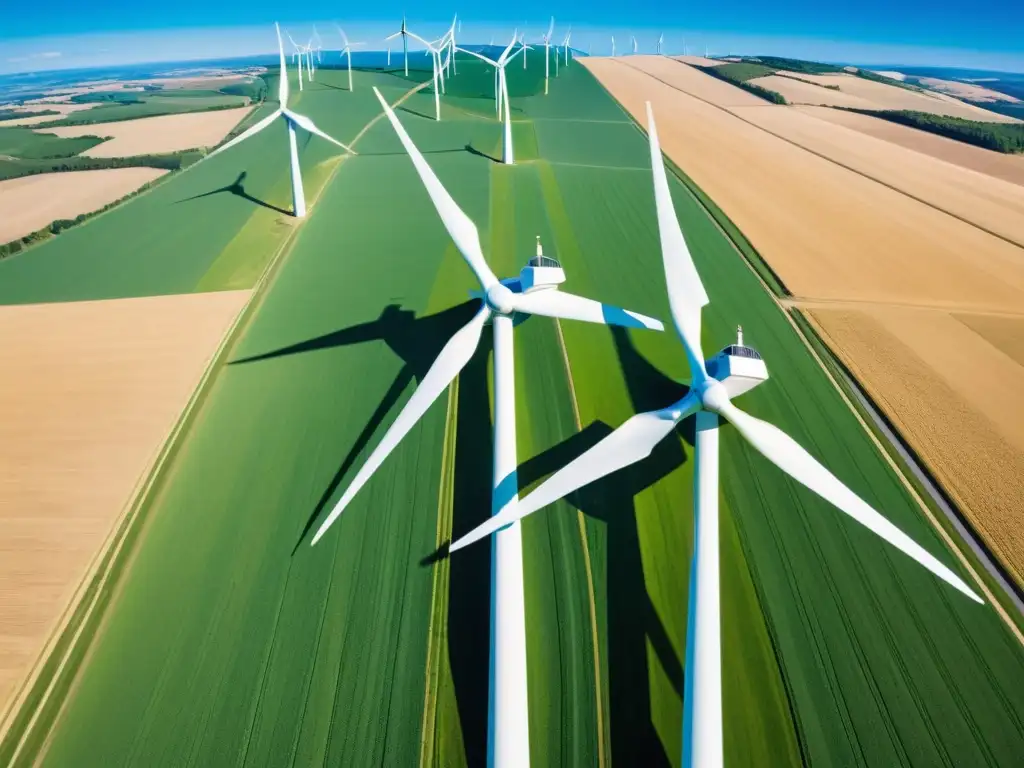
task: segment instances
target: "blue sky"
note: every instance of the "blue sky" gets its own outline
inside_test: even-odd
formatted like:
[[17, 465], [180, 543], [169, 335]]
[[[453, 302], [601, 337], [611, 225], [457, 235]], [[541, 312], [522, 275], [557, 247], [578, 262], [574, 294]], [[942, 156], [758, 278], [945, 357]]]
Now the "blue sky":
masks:
[[[329, 48], [335, 46], [329, 21], [339, 17], [352, 36], [373, 43], [393, 29], [406, 9], [412, 28], [438, 33], [456, 10], [464, 17], [463, 38], [466, 42], [487, 42], [491, 36], [508, 37], [513, 26], [526, 24], [528, 35], [539, 35], [553, 13], [562, 31], [572, 23], [574, 47], [606, 54], [613, 33], [619, 47], [635, 33], [643, 49], [653, 51], [654, 40], [664, 30], [669, 50], [681, 52], [684, 35], [688, 46], [702, 52], [705, 44], [715, 53], [779, 54], [800, 57], [864, 63], [955, 66], [1024, 72], [1024, 2], [982, 0], [954, 5], [916, 0], [861, 0], [851, 3], [830, 3], [819, 0], [735, 0], [727, 3], [681, 4], [672, 0], [556, 0], [543, 3], [533, 0], [506, 5], [445, 3], [429, 0], [403, 5], [368, 1], [361, 10], [314, 0], [299, 5], [257, 0], [233, 5], [202, 0], [179, 0], [165, 4], [135, 0], [22, 2], [9, 3], [0, 35], [0, 73], [263, 53], [273, 50], [272, 21], [279, 20], [289, 28], [306, 34], [315, 20]], [[514, 7], [515, 16], [502, 20], [497, 9]]]

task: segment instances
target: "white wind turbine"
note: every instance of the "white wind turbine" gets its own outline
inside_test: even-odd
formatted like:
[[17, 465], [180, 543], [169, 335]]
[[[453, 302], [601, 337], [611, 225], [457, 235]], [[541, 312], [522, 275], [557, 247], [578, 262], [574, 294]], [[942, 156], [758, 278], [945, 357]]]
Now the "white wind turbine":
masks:
[[441, 51], [445, 49], [446, 45], [447, 33], [443, 39], [439, 48], [414, 33], [408, 31], [407, 35], [422, 43], [427, 49], [427, 53], [432, 57], [433, 81], [433, 88], [435, 96], [435, 120], [440, 122], [440, 90], [443, 86], [443, 78], [441, 74], [442, 67], [441, 60]]
[[616, 53], [615, 44], [615, 39], [613, 35], [611, 38], [611, 57], [615, 57]]
[[298, 81], [300, 93], [303, 91], [303, 79], [304, 55], [302, 47], [298, 45], [289, 33], [286, 33], [294, 49], [293, 60], [297, 58], [298, 68]]
[[458, 20], [457, 15], [453, 17], [452, 24], [448, 32], [448, 43], [449, 55], [447, 61], [448, 65], [451, 69], [451, 75], [457, 75], [457, 67], [455, 58], [456, 44], [456, 24], [458, 27], [458, 32], [461, 36], [461, 20]]
[[564, 39], [562, 44], [564, 49], [565, 66], [569, 66], [570, 50], [571, 27], [570, 27]]
[[638, 52], [638, 45], [635, 36], [631, 36], [632, 55], [636, 55]]
[[[403, 14], [400, 30], [397, 32], [385, 38], [385, 41], [389, 41], [397, 37], [401, 37], [403, 46], [405, 76], [408, 77], [408, 38], [409, 34], [407, 28], [406, 16]], [[389, 49], [389, 63], [390, 61], [390, 47]]]
[[663, 54], [663, 50], [664, 34], [662, 33], [659, 37], [657, 44], [657, 51], [656, 51], [659, 56]]
[[274, 112], [210, 154], [207, 159], [227, 150], [258, 133], [273, 123], [276, 119], [281, 118], [286, 122], [289, 140], [291, 181], [294, 217], [305, 217], [306, 209], [297, 146], [295, 130], [297, 126], [328, 141], [353, 154], [349, 147], [318, 128], [311, 119], [288, 109], [287, 104], [289, 90], [285, 60], [279, 27], [275, 24], [279, 44], [280, 66], [279, 89], [279, 108]]
[[740, 342], [705, 364], [700, 344], [701, 310], [709, 301], [679, 226], [671, 198], [650, 102], [647, 106], [650, 148], [658, 223], [671, 313], [693, 376], [689, 392], [681, 400], [661, 410], [634, 415], [603, 440], [551, 476], [517, 504], [508, 508], [450, 545], [451, 553], [511, 524], [586, 485], [649, 456], [658, 443], [672, 433], [683, 419], [696, 412], [694, 519], [695, 523], [695, 548], [691, 571], [685, 678], [682, 764], [702, 768], [719, 768], [723, 761], [721, 705], [721, 668], [718, 517], [719, 482], [718, 461], [718, 431], [721, 418], [731, 423], [745, 440], [782, 471], [823, 498], [973, 600], [983, 602], [957, 575], [856, 495], [800, 445], [776, 427], [737, 408], [729, 399], [768, 378], [761, 357]]
[[[510, 54], [518, 39], [518, 32], [514, 31], [512, 40], [496, 61], [476, 52], [459, 48], [458, 50], [476, 57], [490, 64], [495, 68], [496, 81], [496, 108], [503, 119], [503, 148], [502, 160], [503, 164], [514, 164], [512, 129], [505, 68], [525, 48], [520, 48], [514, 53]], [[503, 116], [501, 111], [504, 106]]]
[[[548, 32], [542, 38], [545, 51], [545, 95], [548, 94], [550, 71], [550, 45], [555, 21], [553, 15], [550, 20]], [[557, 49], [556, 51], [556, 60], [557, 58]]]
[[[517, 466], [515, 420], [513, 315], [524, 314], [662, 330], [659, 321], [557, 290], [556, 286], [565, 276], [557, 262], [541, 255], [530, 261], [519, 279], [499, 280], [489, 267], [482, 250], [478, 229], [445, 189], [379, 92], [374, 88], [386, 115], [395, 129], [454, 244], [479, 282], [482, 304], [477, 314], [451, 337], [389, 429], [363, 465], [312, 539], [314, 546], [377, 469], [474, 356], [487, 321], [493, 324], [493, 371], [494, 393], [492, 507], [494, 515], [514, 507], [517, 496], [515, 473]], [[518, 768], [529, 765], [529, 744], [525, 614], [523, 588], [521, 527], [515, 524], [494, 537], [492, 572], [491, 717], [487, 764], [499, 768]]]
[[349, 39], [344, 31], [337, 23], [336, 26], [343, 42], [343, 47], [339, 54], [347, 57], [348, 80], [349, 92], [353, 90], [352, 68], [351, 55], [351, 48], [354, 46], [360, 46], [365, 44], [360, 42], [350, 43]]

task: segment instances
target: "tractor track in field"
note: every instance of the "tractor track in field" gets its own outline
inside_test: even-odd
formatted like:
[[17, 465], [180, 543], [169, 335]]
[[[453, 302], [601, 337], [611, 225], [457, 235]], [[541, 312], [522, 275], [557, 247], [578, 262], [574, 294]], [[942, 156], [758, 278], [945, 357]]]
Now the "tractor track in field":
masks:
[[[38, 764], [46, 753], [55, 724], [59, 722], [71, 693], [76, 689], [79, 672], [89, 660], [94, 639], [99, 635], [105, 622], [105, 607], [117, 596], [119, 577], [129, 570], [137, 540], [128, 545], [132, 552], [125, 552], [125, 546], [133, 534], [140, 535], [137, 525], [145, 526], [146, 519], [139, 520], [140, 513], [157, 488], [165, 465], [177, 455], [177, 449], [192, 423], [192, 416], [203, 402], [214, 375], [259, 310], [274, 278], [286, 262], [302, 224], [316, 212], [317, 203], [344, 163], [340, 160], [320, 187], [305, 219], [292, 225], [292, 230], [269, 260], [248, 299], [223, 337], [192, 395], [164, 442], [152, 467], [138, 482], [107, 544], [97, 555], [93, 569], [79, 587], [79, 600], [92, 593], [89, 603], [83, 607], [79, 602], [69, 605], [62, 625], [56, 628], [41, 658], [35, 666], [36, 678], [27, 682], [23, 688], [22, 699], [31, 698], [52, 653], [60, 646], [72, 622], [77, 624], [37, 701], [33, 705], [33, 710], [11, 753], [9, 765], [16, 765], [26, 745], [34, 735], [40, 720], [65, 672], [76, 656], [80, 656], [62, 701], [54, 714], [46, 736], [31, 764]], [[0, 723], [0, 749], [22, 711], [20, 707], [11, 706]], [[364, 126], [348, 146], [353, 147], [384, 115], [383, 111]], [[395, 108], [430, 83], [422, 83], [405, 92], [391, 105]], [[86, 632], [92, 620], [100, 622], [91, 632]], [[108, 596], [107, 602], [101, 605], [103, 596]], [[81, 648], [84, 639], [88, 644]]]

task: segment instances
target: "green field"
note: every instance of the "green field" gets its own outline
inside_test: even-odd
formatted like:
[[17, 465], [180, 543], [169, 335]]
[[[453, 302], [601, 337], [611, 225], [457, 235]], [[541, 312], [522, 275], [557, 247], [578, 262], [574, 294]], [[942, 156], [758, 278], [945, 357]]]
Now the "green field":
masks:
[[41, 125], [45, 127], [93, 124], [172, 114], [230, 108], [243, 106], [250, 102], [249, 96], [237, 93], [227, 93], [211, 90], [186, 90], [182, 89], [150, 92], [128, 91], [94, 92], [72, 97], [71, 101], [79, 103], [101, 102], [98, 106], [68, 114], [64, 117]]
[[102, 143], [105, 139], [95, 136], [86, 136], [75, 138], [62, 138], [53, 134], [37, 133], [30, 127], [17, 127], [0, 127], [0, 156], [33, 160], [48, 158], [61, 158], [70, 157]]
[[[331, 176], [309, 216], [297, 229], [250, 200], [228, 193], [177, 203], [247, 172], [247, 193], [288, 206], [284, 134], [271, 129], [249, 145], [193, 168], [120, 209], [0, 266], [0, 301], [18, 302], [179, 292], [248, 284], [280, 245], [287, 245], [281, 266], [216, 375], [187, 434], [142, 512], [144, 525], [76, 678], [57, 681], [65, 706], [44, 711], [17, 762], [55, 765], [478, 765], [486, 750], [490, 548], [483, 544], [434, 564], [429, 557], [450, 532], [458, 537], [488, 515], [491, 466], [488, 333], [476, 358], [392, 455], [317, 548], [308, 548], [308, 531], [343, 489], [455, 328], [469, 319], [471, 280], [388, 123], [378, 120]], [[1024, 750], [1024, 666], [1020, 647], [990, 607], [972, 604], [784, 476], [725, 428], [722, 437], [722, 577], [725, 746], [729, 765], [1012, 765]], [[644, 462], [524, 521], [532, 758], [536, 765], [678, 765], [692, 510], [692, 421]], [[463, 62], [436, 124], [429, 91], [412, 96], [397, 113], [457, 201], [479, 226], [489, 260], [500, 276], [514, 274], [531, 254], [536, 234], [567, 269], [567, 290], [668, 319], [645, 137], [580, 66], [565, 68], [546, 98], [535, 68], [509, 70], [521, 163], [502, 167], [490, 73]], [[924, 546], [955, 563], [739, 254], [680, 182], [671, 180], [676, 206], [712, 302], [704, 314], [704, 345], [709, 354], [733, 340], [737, 323], [766, 359], [772, 379], [738, 404], [786, 430]], [[674, 336], [531, 318], [516, 331], [519, 482], [527, 489], [639, 410], [664, 406], [682, 393], [686, 359]], [[346, 142], [380, 112], [368, 85], [378, 82], [393, 102], [410, 84], [393, 75], [359, 73], [352, 95], [337, 87], [345, 73], [322, 71], [295, 106]], [[303, 166], [313, 171], [334, 155], [317, 141], [303, 150]]]

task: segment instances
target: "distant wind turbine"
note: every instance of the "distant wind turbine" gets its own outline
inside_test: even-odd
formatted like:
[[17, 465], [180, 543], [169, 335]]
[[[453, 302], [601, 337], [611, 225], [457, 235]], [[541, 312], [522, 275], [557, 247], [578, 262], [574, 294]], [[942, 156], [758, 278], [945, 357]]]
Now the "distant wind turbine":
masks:
[[208, 159], [229, 149], [255, 135], [270, 125], [279, 118], [284, 119], [288, 129], [293, 207], [294, 216], [300, 218], [305, 216], [306, 210], [297, 146], [295, 128], [299, 127], [332, 143], [350, 153], [354, 154], [348, 146], [330, 136], [318, 128], [311, 119], [287, 109], [289, 90], [285, 58], [279, 27], [275, 24], [279, 46], [280, 67], [279, 86], [279, 106], [277, 110], [207, 156]]
[[[401, 37], [403, 46], [405, 76], [408, 77], [408, 35], [406, 18], [404, 14], [403, 15], [400, 30], [397, 32], [385, 38], [385, 41], [389, 41], [397, 37]], [[390, 47], [389, 49], [389, 60], [390, 58]]]
[[613, 35], [611, 38], [611, 56], [614, 57], [616, 56], [615, 41], [615, 39]]
[[343, 42], [343, 47], [340, 53], [347, 57], [348, 81], [349, 92], [353, 90], [351, 51], [352, 46], [359, 46], [365, 44], [360, 42], [350, 43], [346, 34], [340, 25], [335, 24]]
[[[550, 20], [548, 31], [542, 38], [545, 51], [545, 95], [548, 95], [548, 84], [550, 73], [550, 45], [555, 21], [553, 15]], [[557, 49], [556, 51], [556, 59], [557, 57]]]
[[564, 54], [565, 60], [565, 66], [568, 66], [569, 62], [570, 54], [570, 42], [572, 31], [570, 27], [563, 41]]
[[435, 98], [435, 120], [440, 122], [440, 93], [443, 81], [441, 77], [442, 64], [441, 63], [441, 50], [446, 49], [447, 33], [444, 38], [439, 48], [414, 33], [408, 32], [408, 36], [413, 38], [426, 46], [428, 54], [432, 57], [433, 79], [433, 87]]
[[500, 115], [504, 106], [503, 121], [503, 137], [502, 164], [514, 164], [512, 128], [505, 67], [521, 52], [525, 52], [525, 48], [519, 48], [515, 53], [511, 52], [518, 38], [517, 30], [511, 41], [497, 61], [491, 59], [479, 53], [463, 49], [458, 49], [492, 65], [495, 69], [497, 79], [496, 88], [496, 104]]
[[663, 55], [663, 50], [664, 34], [662, 33], [659, 37], [657, 44], [657, 55]]
[[631, 36], [632, 54], [635, 55], [638, 53], [638, 45], [635, 36]]

